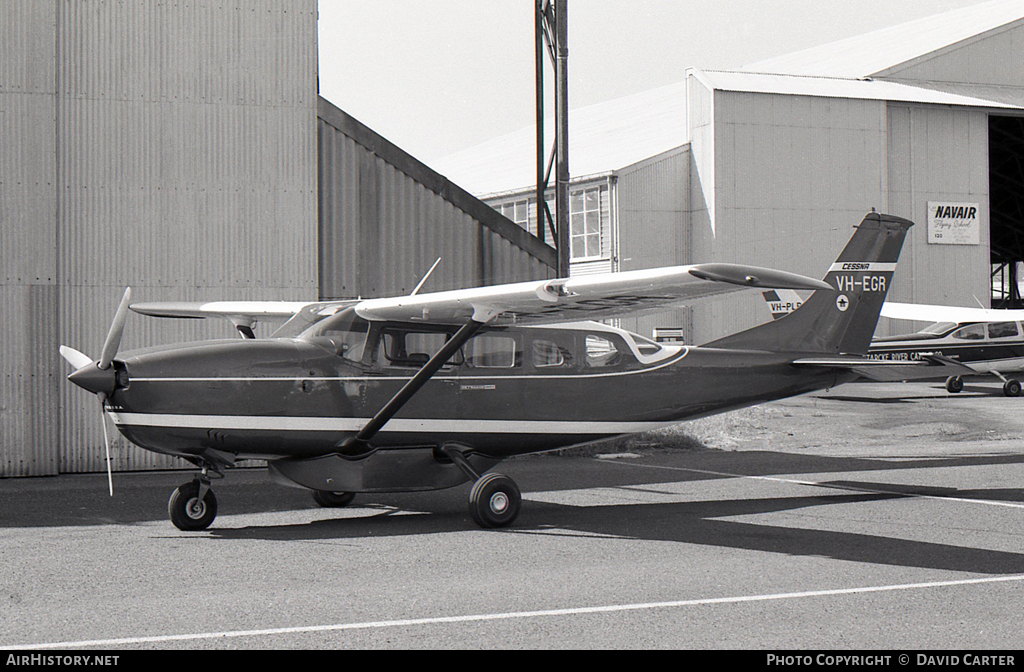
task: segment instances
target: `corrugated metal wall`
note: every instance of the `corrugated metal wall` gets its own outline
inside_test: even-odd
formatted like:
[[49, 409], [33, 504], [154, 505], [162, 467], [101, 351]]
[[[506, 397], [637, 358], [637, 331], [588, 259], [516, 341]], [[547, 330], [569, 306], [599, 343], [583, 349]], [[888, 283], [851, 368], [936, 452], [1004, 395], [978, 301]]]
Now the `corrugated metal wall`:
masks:
[[[834, 98], [715, 91], [714, 105], [701, 104], [698, 109], [714, 109], [713, 160], [695, 151], [695, 160], [706, 169], [691, 179], [693, 198], [713, 192], [714, 233], [701, 216], [702, 203], [692, 204], [695, 261], [724, 261], [755, 264], [821, 277], [852, 234], [852, 229], [871, 208], [912, 219], [917, 224], [908, 237], [890, 293], [891, 300], [974, 306], [973, 296], [984, 297], [989, 293], [987, 112], [973, 109]], [[695, 341], [703, 342], [771, 319], [759, 293], [751, 292], [696, 306], [693, 313]], [[927, 245], [927, 201], [979, 202], [984, 216], [980, 246]], [[880, 320], [878, 335], [909, 331], [916, 325]], [[703, 183], [712, 165], [715, 184], [709, 189]], [[708, 135], [704, 128], [693, 137]]]
[[421, 291], [436, 291], [551, 277], [552, 250], [493, 209], [469, 195], [325, 100], [321, 100], [319, 113], [320, 293], [323, 298], [348, 298], [398, 295], [410, 292], [439, 256], [442, 260]]
[[[91, 354], [98, 352], [124, 287], [132, 285], [136, 301], [250, 298], [312, 299], [316, 297], [316, 0], [244, 0], [166, 3], [150, 0], [129, 3], [17, 0], [0, 5], [0, 22], [16, 39], [0, 41], [0, 119], [4, 147], [17, 136], [24, 161], [0, 160], [4, 224], [4, 362], [22, 361], [20, 370], [8, 371], [4, 380], [0, 476], [104, 470], [99, 405], [94, 397], [66, 383], [67, 366], [56, 353], [61, 342]], [[130, 315], [121, 349], [231, 333], [226, 325], [159, 320]], [[114, 469], [164, 468], [178, 464], [117, 441]], [[8, 230], [9, 213], [21, 210], [24, 225]], [[9, 196], [7, 184], [25, 185]], [[16, 90], [18, 85], [32, 88], [29, 96]]]
[[[712, 258], [696, 258], [692, 261], [721, 261], [755, 264], [821, 278], [852, 234], [852, 229], [872, 207], [882, 211], [886, 206], [887, 134], [886, 102], [818, 97], [714, 91], [714, 233], [694, 223], [695, 250]], [[746, 292], [694, 307], [695, 341], [701, 342], [743, 329], [771, 318], [758, 292]]]
[[56, 5], [32, 0], [14, 0], [0, 4], [0, 259], [3, 267], [0, 293], [0, 360], [4, 364], [0, 385], [0, 475], [47, 474], [57, 473], [58, 387], [63, 380], [54, 369], [57, 316], [56, 201], [55, 114], [55, 61], [53, 52]]
[[[990, 294], [988, 114], [982, 110], [888, 103], [888, 212], [912, 219], [916, 225], [909, 233], [889, 297], [893, 301], [945, 305], [976, 306], [975, 297], [987, 304]], [[927, 201], [980, 203], [981, 231], [980, 245], [936, 245], [927, 243]], [[905, 333], [921, 327], [919, 323], [883, 320], [878, 334]]]
[[1021, 65], [1024, 61], [1024, 26], [1018, 24], [1008, 28], [1004, 27], [981, 39], [966, 40], [964, 44], [938, 52], [928, 54], [924, 57], [879, 72], [874, 76], [898, 80], [911, 80], [923, 82], [950, 82], [1005, 86], [1021, 86]]
[[[617, 269], [622, 271], [692, 263], [691, 221], [688, 185], [690, 181], [691, 155], [688, 145], [618, 171], [615, 187], [617, 203]], [[622, 319], [620, 323], [622, 327], [651, 338], [655, 327], [682, 327], [688, 340], [691, 334], [690, 308], [649, 315]]]

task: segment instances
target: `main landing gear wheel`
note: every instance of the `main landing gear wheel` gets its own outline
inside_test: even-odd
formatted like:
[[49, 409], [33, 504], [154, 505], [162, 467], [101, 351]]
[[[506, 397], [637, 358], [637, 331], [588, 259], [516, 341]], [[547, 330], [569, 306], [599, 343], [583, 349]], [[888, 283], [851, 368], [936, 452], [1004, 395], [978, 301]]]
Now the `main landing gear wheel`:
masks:
[[1016, 397], [1021, 395], [1021, 383], [1015, 379], [1007, 379], [1003, 386], [1003, 392], [1006, 397]]
[[171, 521], [178, 529], [185, 531], [197, 531], [205, 529], [212, 523], [217, 513], [217, 502], [214, 493], [209, 487], [201, 488], [205, 491], [200, 499], [200, 480], [194, 480], [177, 487], [170, 497], [168, 504], [168, 510]]
[[350, 504], [355, 497], [355, 493], [351, 492], [336, 492], [313, 490], [313, 498], [316, 503], [323, 507], [330, 508], [335, 508], [344, 507]]
[[492, 528], [508, 526], [514, 521], [518, 514], [521, 503], [521, 494], [515, 482], [509, 477], [496, 473], [489, 473], [479, 478], [475, 483], [470, 494], [470, 513], [475, 522], [485, 528]]
[[953, 393], [960, 393], [963, 389], [964, 385], [962, 377], [958, 376], [949, 376], [945, 382], [945, 386], [948, 392]]

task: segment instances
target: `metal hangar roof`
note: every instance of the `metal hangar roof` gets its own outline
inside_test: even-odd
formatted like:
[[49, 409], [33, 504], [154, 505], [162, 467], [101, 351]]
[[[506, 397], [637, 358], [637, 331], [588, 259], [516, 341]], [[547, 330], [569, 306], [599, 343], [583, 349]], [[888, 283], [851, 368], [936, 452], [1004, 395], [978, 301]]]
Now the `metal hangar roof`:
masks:
[[1024, 22], [1024, 4], [1019, 0], [994, 0], [990, 2], [950, 11], [823, 45], [743, 66], [742, 71], [826, 77], [861, 78], [891, 75], [898, 66], [940, 55], [997, 32], [1005, 30]]

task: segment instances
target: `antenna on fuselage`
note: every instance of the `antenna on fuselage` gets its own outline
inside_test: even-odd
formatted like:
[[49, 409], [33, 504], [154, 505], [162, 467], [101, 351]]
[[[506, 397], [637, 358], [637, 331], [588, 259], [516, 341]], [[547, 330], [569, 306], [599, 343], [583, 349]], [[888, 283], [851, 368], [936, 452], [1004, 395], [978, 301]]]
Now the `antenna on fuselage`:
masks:
[[412, 291], [409, 296], [415, 296], [427, 280], [435, 269], [441, 260], [441, 257], [438, 257], [434, 263]]

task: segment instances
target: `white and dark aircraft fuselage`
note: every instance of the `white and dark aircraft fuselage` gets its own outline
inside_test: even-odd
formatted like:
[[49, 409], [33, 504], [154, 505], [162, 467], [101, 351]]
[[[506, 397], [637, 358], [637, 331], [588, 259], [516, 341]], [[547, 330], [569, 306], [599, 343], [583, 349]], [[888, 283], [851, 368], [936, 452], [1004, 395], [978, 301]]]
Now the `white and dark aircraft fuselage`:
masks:
[[[315, 303], [287, 309], [294, 317], [269, 339], [252, 339], [251, 318], [260, 311], [237, 303], [217, 306], [177, 304], [131, 305], [139, 313], [192, 318], [214, 313], [231, 319], [247, 339], [178, 344], [116, 355], [131, 294], [125, 294], [98, 361], [63, 345], [60, 353], [76, 368], [68, 379], [103, 399], [104, 410], [124, 436], [144, 449], [185, 458], [202, 469], [197, 479], [176, 489], [169, 503], [170, 518], [180, 529], [205, 529], [217, 513], [209, 477], [245, 458], [265, 459], [275, 480], [311, 490], [323, 506], [345, 505], [356, 492], [444, 489], [471, 480], [470, 515], [484, 527], [507, 525], [515, 519], [521, 498], [514, 481], [488, 470], [502, 459], [658, 428], [690, 419], [837, 385], [854, 378], [966, 369], [946, 359], [907, 363], [864, 358], [911, 221], [873, 212], [865, 217], [823, 281], [763, 268], [717, 263], [533, 282], [383, 299]], [[699, 346], [665, 345], [590, 320], [669, 306], [751, 286], [812, 290], [813, 294], [788, 316]]]

